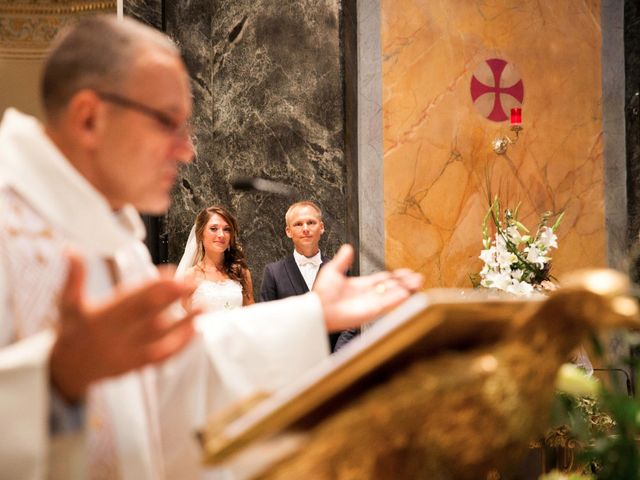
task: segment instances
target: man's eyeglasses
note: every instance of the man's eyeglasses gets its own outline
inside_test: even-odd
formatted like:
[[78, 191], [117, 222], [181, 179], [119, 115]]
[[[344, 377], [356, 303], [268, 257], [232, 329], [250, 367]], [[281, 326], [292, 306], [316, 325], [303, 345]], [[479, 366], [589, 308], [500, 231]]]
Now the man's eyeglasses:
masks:
[[188, 122], [180, 124], [167, 114], [161, 111], [117, 94], [105, 92], [96, 92], [99, 98], [103, 100], [125, 108], [131, 109], [148, 116], [156, 120], [171, 133], [182, 138], [190, 136], [190, 126]]

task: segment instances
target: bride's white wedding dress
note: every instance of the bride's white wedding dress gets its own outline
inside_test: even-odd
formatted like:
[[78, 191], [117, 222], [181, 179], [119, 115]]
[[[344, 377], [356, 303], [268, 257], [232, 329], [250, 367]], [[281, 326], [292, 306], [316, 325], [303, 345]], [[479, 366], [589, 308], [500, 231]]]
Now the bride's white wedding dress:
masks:
[[[204, 279], [198, 285], [191, 298], [192, 306], [202, 309], [205, 312], [227, 309], [231, 309], [241, 307], [243, 303], [242, 287], [240, 283], [231, 279], [227, 279], [220, 281], [215, 281]], [[210, 470], [204, 478], [208, 480], [236, 480], [231, 471], [221, 467], [217, 467]]]
[[193, 307], [196, 307], [208, 312], [219, 310], [237, 308], [243, 306], [243, 300], [242, 287], [240, 283], [231, 279], [227, 279], [220, 281], [205, 280], [201, 281], [192, 296], [191, 302]]

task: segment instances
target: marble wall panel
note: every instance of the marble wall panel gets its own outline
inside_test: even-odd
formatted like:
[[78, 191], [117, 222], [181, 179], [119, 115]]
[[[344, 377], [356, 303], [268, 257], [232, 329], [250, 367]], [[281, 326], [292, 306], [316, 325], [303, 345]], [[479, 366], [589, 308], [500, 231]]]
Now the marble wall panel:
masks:
[[[385, 263], [384, 248], [384, 201], [382, 105], [382, 81], [381, 28], [380, 20], [381, 8], [379, 0], [369, 0], [365, 2], [357, 0], [358, 86], [358, 119], [358, 149], [359, 239], [361, 248], [360, 261], [360, 273], [365, 274], [380, 270], [380, 263]], [[375, 256], [369, 255], [364, 252], [375, 252]]]
[[[538, 214], [546, 210], [566, 212], [558, 233], [560, 249], [553, 254], [553, 273], [558, 274], [581, 267], [602, 266], [606, 263], [604, 220], [600, 2], [510, 0], [429, 2], [414, 0], [382, 0], [382, 18], [385, 231], [387, 260], [390, 265], [407, 265], [424, 273], [427, 286], [470, 286], [468, 275], [480, 270], [481, 224], [490, 196], [499, 195], [503, 202], [512, 205], [522, 202], [520, 219], [532, 229], [537, 225]], [[508, 122], [489, 121], [473, 103], [470, 93], [471, 77], [488, 58], [504, 58], [514, 69], [503, 74], [524, 82], [523, 116], [524, 130], [518, 143], [510, 147], [506, 156], [494, 155], [489, 144], [496, 136], [509, 133]]]
[[626, 0], [624, 7], [624, 37], [626, 81], [625, 90], [626, 136], [625, 140], [627, 155], [627, 191], [629, 202], [629, 223], [628, 238], [630, 242], [638, 242], [640, 230], [640, 4], [634, 0]]
[[163, 0], [123, 0], [123, 11], [124, 15], [132, 17], [145, 23], [159, 30], [163, 30]]
[[629, 247], [628, 236], [628, 201], [626, 176], [627, 170], [625, 148], [625, 108], [624, 37], [623, 33], [624, 15], [624, 4], [618, 0], [602, 0], [601, 16], [602, 44], [602, 91], [603, 131], [604, 147], [603, 151], [604, 165], [605, 224], [607, 251], [607, 264], [615, 268], [627, 268]]
[[[175, 39], [183, 51], [194, 89], [194, 129], [197, 151], [196, 161], [184, 170], [175, 190], [173, 205], [166, 219], [170, 261], [178, 261], [196, 212], [213, 202], [224, 204], [237, 214], [255, 285], [258, 291], [264, 265], [292, 251], [290, 240], [284, 235], [284, 214], [289, 203], [300, 198], [311, 198], [324, 208], [327, 230], [321, 245], [324, 252], [331, 254], [346, 238], [347, 189], [344, 138], [343, 78], [340, 33], [341, 8], [339, 0], [289, 0], [285, 2], [242, 0], [193, 1], [165, 0], [166, 32]], [[232, 191], [229, 181], [236, 176], [261, 176], [289, 184], [301, 193], [294, 199]]]

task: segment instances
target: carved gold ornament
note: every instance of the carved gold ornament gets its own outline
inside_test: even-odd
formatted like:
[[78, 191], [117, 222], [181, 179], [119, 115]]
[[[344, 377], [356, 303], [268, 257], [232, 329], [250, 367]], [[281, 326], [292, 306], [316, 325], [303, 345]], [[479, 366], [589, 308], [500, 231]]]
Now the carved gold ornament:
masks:
[[100, 13], [116, 13], [117, 0], [110, 1], [100, 0], [67, 1], [21, 0], [0, 0], [0, 58], [28, 59], [44, 57], [50, 43], [61, 29], [71, 24], [81, 15]]

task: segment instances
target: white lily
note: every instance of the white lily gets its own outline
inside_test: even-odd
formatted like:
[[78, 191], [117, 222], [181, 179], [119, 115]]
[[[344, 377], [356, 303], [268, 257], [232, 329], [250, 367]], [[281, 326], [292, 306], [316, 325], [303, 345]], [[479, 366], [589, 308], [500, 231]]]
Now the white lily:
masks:
[[[558, 248], [558, 241], [555, 232], [562, 218], [561, 214], [553, 227], [547, 227], [544, 223], [548, 217], [548, 213], [542, 217], [541, 222], [544, 226], [540, 227], [535, 236], [531, 235], [526, 227], [518, 221], [517, 216], [518, 209], [505, 211], [505, 216], [501, 217], [499, 213], [499, 202], [496, 197], [483, 221], [483, 244], [484, 248], [480, 253], [479, 257], [484, 264], [479, 274], [481, 287], [503, 290], [518, 295], [527, 296], [532, 294], [540, 281], [544, 282], [549, 272], [540, 272], [550, 260], [549, 251], [554, 248]], [[489, 237], [486, 223], [489, 218], [493, 219], [496, 230], [494, 238]], [[544, 273], [543, 278], [539, 279], [540, 273]]]
[[545, 250], [558, 247], [557, 241], [557, 237], [551, 228], [545, 226], [540, 232], [537, 239], [536, 243], [540, 246]]
[[496, 257], [497, 250], [495, 246], [493, 246], [488, 249], [485, 249], [481, 251], [479, 258], [487, 265], [493, 266], [497, 266]]
[[531, 263], [537, 264], [540, 268], [543, 268], [545, 264], [549, 259], [549, 258], [545, 256], [543, 252], [534, 244], [529, 246], [525, 250], [526, 254], [527, 252], [526, 260]]
[[481, 280], [481, 285], [487, 288], [492, 288], [506, 291], [506, 290], [511, 283], [511, 279], [509, 276], [502, 273], [501, 272], [491, 271]]
[[514, 280], [508, 287], [506, 291], [513, 294], [520, 296], [528, 296], [532, 294], [534, 290], [533, 286], [526, 282], [522, 282]]

